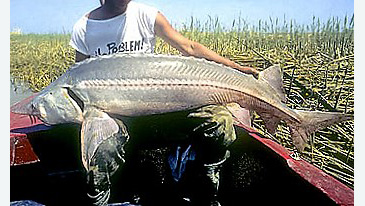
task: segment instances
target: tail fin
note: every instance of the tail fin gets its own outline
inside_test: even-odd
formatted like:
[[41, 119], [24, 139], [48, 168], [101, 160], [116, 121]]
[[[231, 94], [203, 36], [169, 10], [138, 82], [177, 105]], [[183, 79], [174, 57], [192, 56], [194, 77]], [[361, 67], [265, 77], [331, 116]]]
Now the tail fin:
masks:
[[318, 130], [329, 126], [334, 124], [353, 119], [353, 115], [349, 114], [345, 114], [333, 112], [308, 111], [293, 110], [298, 114], [300, 119], [301, 119], [301, 123], [295, 124], [288, 124], [290, 130], [294, 145], [298, 148], [298, 150], [302, 152], [307, 145], [309, 139], [309, 135]]

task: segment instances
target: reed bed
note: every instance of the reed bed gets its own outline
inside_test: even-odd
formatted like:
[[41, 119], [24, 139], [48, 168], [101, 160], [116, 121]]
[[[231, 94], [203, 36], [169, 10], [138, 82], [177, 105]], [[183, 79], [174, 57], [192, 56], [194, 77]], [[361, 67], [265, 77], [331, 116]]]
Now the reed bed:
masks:
[[[311, 25], [299, 25], [293, 20], [288, 21], [271, 18], [267, 21], [260, 21], [254, 25], [250, 24], [241, 18], [234, 20], [229, 28], [223, 26], [217, 18], [208, 17], [207, 21], [203, 22], [193, 18], [179, 29], [184, 36], [201, 43], [220, 54], [243, 65], [255, 67], [261, 70], [273, 64], [280, 64], [284, 72], [283, 77], [287, 105], [292, 108], [308, 110], [333, 111], [354, 114], [354, 16], [341, 18], [333, 17], [324, 22], [313, 16]], [[74, 63], [74, 52], [68, 45], [70, 35], [27, 35], [11, 34], [11, 75], [15, 80], [27, 82], [34, 91], [39, 91], [64, 72], [68, 67]], [[354, 182], [354, 122], [350, 121], [330, 127], [315, 133], [311, 138], [310, 147], [298, 155], [353, 188]], [[267, 132], [260, 118], [256, 113], [253, 118], [253, 126], [267, 137], [273, 139], [292, 151], [297, 152], [291, 141], [288, 127], [283, 123], [279, 125], [277, 133], [273, 136]], [[176, 50], [158, 38], [154, 52], [158, 53], [179, 54]]]
[[55, 34], [38, 35], [36, 34], [27, 34], [25, 35], [18, 33], [11, 33], [10, 38], [10, 68], [11, 80], [15, 85], [25, 83], [35, 92], [39, 91], [56, 79], [61, 75], [75, 62], [74, 58], [75, 56], [74, 51], [68, 44], [71, 35]]

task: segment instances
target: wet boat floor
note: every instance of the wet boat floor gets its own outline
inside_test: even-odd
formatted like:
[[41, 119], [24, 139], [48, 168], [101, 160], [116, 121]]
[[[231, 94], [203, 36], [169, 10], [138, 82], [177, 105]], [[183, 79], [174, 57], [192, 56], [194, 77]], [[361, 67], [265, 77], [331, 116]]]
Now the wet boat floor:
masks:
[[[273, 205], [277, 204], [284, 205], [335, 205], [333, 201], [286, 166], [285, 162], [274, 152], [270, 150], [246, 133], [244, 129], [236, 127], [237, 139], [234, 144], [230, 146], [231, 156], [225, 163], [222, 169], [219, 193], [219, 200], [222, 205]], [[55, 127], [50, 130], [33, 133], [28, 135], [33, 148], [41, 161], [38, 163], [11, 167], [11, 201], [24, 200], [30, 200], [47, 205], [85, 205], [86, 199], [86, 188], [84, 172], [80, 158], [78, 133], [80, 128], [74, 125], [64, 125]], [[136, 151], [132, 148], [126, 148], [130, 155], [127, 161], [116, 173], [113, 177], [112, 193], [109, 203], [128, 202], [144, 205], [192, 205], [192, 201], [201, 202], [208, 192], [200, 176], [199, 167], [192, 162], [188, 163], [186, 170], [179, 182], [175, 182], [172, 178], [170, 169], [167, 162], [167, 157], [172, 147], [158, 145], [152, 145], [147, 149], [140, 149]], [[199, 202], [194, 205], [201, 205]]]

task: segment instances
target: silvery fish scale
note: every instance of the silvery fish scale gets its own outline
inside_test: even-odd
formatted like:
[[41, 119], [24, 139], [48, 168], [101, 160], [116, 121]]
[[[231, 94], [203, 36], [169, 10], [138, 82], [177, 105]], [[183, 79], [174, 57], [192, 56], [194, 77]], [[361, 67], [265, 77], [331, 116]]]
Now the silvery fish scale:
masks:
[[[94, 154], [98, 144], [109, 137], [118, 133], [121, 126], [117, 120], [108, 115], [113, 114], [128, 116], [135, 116], [155, 114], [191, 109], [213, 104], [223, 105], [234, 102], [247, 109], [256, 111], [264, 121], [266, 127], [270, 133], [274, 133], [278, 124], [282, 119], [289, 126], [294, 143], [301, 152], [305, 147], [310, 134], [316, 130], [341, 121], [352, 119], [352, 115], [329, 112], [292, 110], [285, 105], [285, 96], [282, 83], [282, 72], [278, 65], [272, 66], [261, 72], [258, 79], [228, 67], [205, 60], [191, 57], [137, 54], [118, 54], [114, 55], [88, 59], [75, 65], [25, 105], [21, 104], [13, 106], [13, 112], [38, 116], [45, 123], [54, 124], [66, 122], [74, 122], [82, 124], [81, 141], [84, 166], [88, 165], [86, 161]], [[87, 142], [95, 142], [88, 146]]]

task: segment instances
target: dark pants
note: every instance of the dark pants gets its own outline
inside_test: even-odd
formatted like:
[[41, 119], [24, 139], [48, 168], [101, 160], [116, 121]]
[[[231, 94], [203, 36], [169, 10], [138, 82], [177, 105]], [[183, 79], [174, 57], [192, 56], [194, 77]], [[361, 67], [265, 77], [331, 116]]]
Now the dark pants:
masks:
[[227, 154], [227, 147], [235, 141], [236, 137], [233, 125], [233, 119], [231, 114], [226, 107], [222, 106], [209, 105], [196, 110], [170, 113], [158, 115], [128, 118], [121, 118], [123, 122], [118, 121], [120, 127], [122, 127], [120, 134], [109, 138], [101, 143], [90, 161], [88, 173], [88, 180], [91, 190], [89, 194], [95, 205], [106, 205], [110, 194], [110, 177], [125, 160], [125, 155], [124, 148], [129, 139], [129, 134], [132, 139], [131, 144], [134, 144], [133, 148], [147, 148], [152, 145], [161, 144], [169, 145], [170, 144], [192, 144], [196, 153], [196, 160], [205, 165], [213, 165], [225, 159]]

